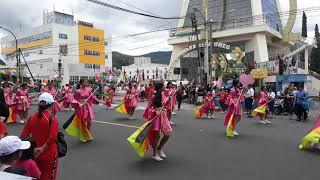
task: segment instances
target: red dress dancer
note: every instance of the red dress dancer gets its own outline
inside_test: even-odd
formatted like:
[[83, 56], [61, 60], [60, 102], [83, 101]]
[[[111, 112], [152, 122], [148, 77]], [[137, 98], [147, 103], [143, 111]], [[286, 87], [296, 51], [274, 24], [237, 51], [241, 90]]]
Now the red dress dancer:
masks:
[[116, 95], [114, 91], [110, 88], [110, 89], [107, 90], [106, 93], [107, 96], [106, 97], [104, 105], [108, 108], [111, 108], [111, 105], [113, 101], [113, 97]]
[[[224, 126], [228, 126], [229, 121], [232, 120], [232, 127], [234, 127], [233, 135], [234, 135], [238, 136], [239, 134], [235, 131], [236, 125], [236, 124], [240, 122], [242, 114], [242, 108], [241, 103], [244, 102], [244, 96], [240, 89], [240, 85], [239, 81], [235, 80], [234, 80], [233, 84], [234, 86], [230, 91], [229, 95], [228, 96], [226, 104], [229, 104], [228, 109], [225, 118]], [[229, 119], [232, 118], [234, 119]]]
[[132, 87], [131, 83], [129, 83], [129, 88], [126, 93], [124, 99], [124, 101], [125, 107], [130, 119], [134, 119], [134, 114], [135, 110], [138, 105], [137, 93], [136, 89]]
[[55, 102], [52, 105], [51, 113], [53, 116], [57, 115], [55, 114], [61, 111], [60, 103], [59, 105], [58, 93], [59, 93], [58, 91], [54, 89], [52, 84], [48, 84], [50, 85], [46, 88], [45, 86], [42, 90], [42, 92], [46, 92], [50, 94], [54, 97]]
[[74, 99], [72, 87], [70, 84], [65, 88], [64, 93], [64, 100], [63, 104], [64, 108], [68, 109], [66, 110], [71, 110], [71, 106], [70, 108], [72, 102]]
[[26, 84], [22, 84], [21, 86], [22, 87], [18, 89], [16, 93], [15, 102], [17, 103], [16, 107], [16, 111], [20, 118], [20, 123], [24, 123], [24, 121], [28, 116], [28, 112], [30, 108], [30, 97], [28, 93], [28, 89]]
[[214, 99], [215, 93], [214, 91], [210, 91], [206, 96], [204, 102], [206, 103], [204, 104], [205, 112], [206, 112], [209, 119], [214, 118], [215, 118], [213, 114], [215, 109], [215, 104]]
[[[156, 87], [157, 91], [153, 96], [144, 113], [144, 117], [149, 121], [153, 123], [148, 135], [149, 142], [153, 149], [153, 156], [152, 158], [157, 161], [161, 161], [166, 158], [166, 156], [163, 151], [163, 147], [168, 140], [172, 131], [172, 130], [169, 119], [168, 120], [168, 115], [164, 107], [164, 103], [166, 102], [161, 99], [167, 99], [161, 91], [162, 87], [161, 85], [157, 85]], [[162, 139], [161, 135], [163, 135]]]

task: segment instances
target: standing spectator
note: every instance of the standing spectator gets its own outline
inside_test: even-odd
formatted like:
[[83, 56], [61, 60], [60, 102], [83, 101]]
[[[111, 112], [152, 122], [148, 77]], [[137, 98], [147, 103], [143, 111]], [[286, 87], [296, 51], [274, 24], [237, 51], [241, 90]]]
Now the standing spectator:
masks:
[[50, 114], [50, 109], [54, 101], [53, 96], [48, 93], [44, 93], [39, 96], [39, 103], [38, 112], [34, 113], [27, 121], [21, 134], [22, 137], [28, 137], [32, 136], [35, 141], [37, 146], [34, 151], [35, 157], [35, 161], [41, 172], [40, 180], [55, 180], [57, 175], [58, 163], [58, 155], [56, 142], [58, 133], [58, 122], [56, 118]]
[[221, 91], [220, 89], [218, 96], [219, 96], [219, 103], [223, 112], [225, 112], [225, 111], [227, 107], [226, 108], [226, 103], [228, 95], [228, 93], [226, 89], [222, 88], [221, 87]]
[[295, 111], [298, 119], [297, 120], [297, 121], [301, 121], [303, 117], [304, 122], [305, 121], [306, 121], [308, 117], [307, 110], [306, 106], [305, 108], [306, 101], [308, 97], [308, 93], [305, 91], [303, 86], [302, 85], [298, 87], [300, 88], [296, 94], [295, 99]]
[[268, 95], [269, 99], [270, 102], [268, 104], [270, 112], [270, 115], [274, 115], [274, 107], [275, 99], [276, 95], [272, 88], [270, 87], [268, 91]]
[[254, 94], [254, 90], [252, 85], [249, 85], [248, 88], [247, 92], [245, 94], [245, 107], [247, 111], [248, 118], [252, 118], [252, 110], [253, 106]]
[[183, 98], [184, 88], [182, 84], [182, 82], [180, 82], [180, 84], [177, 90], [177, 95], [176, 95], [178, 106], [178, 111], [181, 111], [181, 108], [180, 110], [181, 106], [181, 103]]
[[203, 102], [205, 94], [205, 87], [204, 86], [200, 84], [198, 87], [197, 92], [198, 100], [197, 98], [197, 103], [200, 104]]

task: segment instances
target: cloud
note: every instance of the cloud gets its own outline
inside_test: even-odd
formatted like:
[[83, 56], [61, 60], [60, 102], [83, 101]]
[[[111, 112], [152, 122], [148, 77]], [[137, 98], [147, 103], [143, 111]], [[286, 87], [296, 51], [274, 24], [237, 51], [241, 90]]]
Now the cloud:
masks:
[[[83, 0], [1, 0], [0, 13], [0, 19], [1, 25], [17, 32], [20, 32], [20, 23], [22, 31], [42, 24], [42, 13], [44, 9], [52, 10], [54, 6], [56, 10], [68, 13], [74, 13], [76, 21], [77, 19], [94, 23], [96, 27], [104, 29], [106, 33], [115, 37], [148, 31], [155, 29], [170, 28], [176, 27], [178, 21], [168, 20], [162, 20], [145, 17], [131, 14], [115, 10]], [[140, 47], [161, 42], [168, 39], [168, 32], [159, 32], [120, 40], [116, 38], [113, 42], [113, 50], [120, 51], [124, 51], [124, 53], [138, 55], [152, 51], [165, 50], [169, 50], [172, 48], [167, 43], [163, 43], [143, 48], [125, 52], [124, 50]], [[121, 2], [124, 2], [161, 16], [170, 17], [175, 16], [179, 16], [183, 0], [121, 0], [101, 0], [109, 3], [126, 8], [138, 11], [140, 11]], [[307, 11], [308, 21], [308, 27], [309, 35], [312, 36], [315, 23], [320, 21], [320, 11]], [[319, 0], [298, 0], [298, 9], [312, 7], [320, 6]], [[294, 31], [301, 32], [301, 14], [298, 18], [294, 27]], [[289, 5], [287, 1], [279, 0], [282, 6], [281, 11], [289, 11]], [[0, 31], [0, 37], [6, 32]]]
[[[83, 0], [2, 0], [0, 10], [0, 19], [1, 25], [10, 29], [16, 32], [20, 32], [20, 24], [22, 32], [23, 31], [42, 24], [42, 13], [44, 9], [48, 9], [50, 11], [54, 8], [58, 11], [69, 13], [73, 12], [76, 20], [81, 20], [94, 23], [96, 27], [104, 29], [107, 34], [114, 37], [143, 32], [152, 30], [158, 27], [160, 28], [176, 27], [177, 21], [166, 26], [159, 27], [159, 26], [167, 24], [173, 20], [159, 20], [155, 19], [131, 14], [115, 10]], [[181, 4], [181, 0], [163, 0], [159, 1], [141, 0], [123, 0], [121, 1], [157, 14], [161, 16], [177, 16], [180, 14]], [[142, 45], [146, 45], [166, 40], [168, 37], [168, 32], [164, 33], [156, 33], [148, 35], [139, 36], [124, 40], [119, 42], [119, 40], [113, 42], [113, 49], [121, 51]], [[138, 50], [127, 52], [131, 54], [146, 53], [150, 51], [164, 50], [168, 50], [171, 48], [165, 43], [158, 46], [153, 46], [149, 48], [137, 49]], [[130, 9], [137, 10], [116, 0], [109, 1], [101, 0], [119, 6]], [[1, 31], [2, 34], [6, 33]]]

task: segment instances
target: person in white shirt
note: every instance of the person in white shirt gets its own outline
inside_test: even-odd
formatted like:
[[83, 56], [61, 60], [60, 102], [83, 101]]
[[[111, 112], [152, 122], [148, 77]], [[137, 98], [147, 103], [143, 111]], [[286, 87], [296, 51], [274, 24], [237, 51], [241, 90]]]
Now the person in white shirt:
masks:
[[252, 116], [253, 101], [254, 99], [254, 90], [251, 84], [250, 86], [249, 84], [247, 92], [245, 94], [245, 109], [246, 107], [248, 117], [251, 118]]
[[270, 102], [268, 104], [270, 115], [274, 115], [274, 106], [276, 95], [272, 88], [270, 87], [268, 91], [268, 95], [269, 99]]

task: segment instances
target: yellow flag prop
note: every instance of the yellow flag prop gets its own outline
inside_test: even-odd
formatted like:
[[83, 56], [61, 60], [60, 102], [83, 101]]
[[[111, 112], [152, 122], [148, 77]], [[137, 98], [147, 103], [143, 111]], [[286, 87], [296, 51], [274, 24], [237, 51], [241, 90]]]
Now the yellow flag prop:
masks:
[[149, 142], [148, 143], [148, 138], [145, 138], [142, 143], [139, 143], [137, 140], [137, 138], [142, 131], [150, 125], [150, 122], [146, 122], [140, 127], [130, 136], [127, 139], [130, 144], [135, 151], [140, 157], [144, 157], [145, 152], [148, 150], [148, 146]]
[[116, 107], [115, 110], [120, 113], [127, 113], [127, 111], [125, 107], [125, 105], [126, 104], [122, 103]]
[[265, 105], [262, 105], [257, 108], [253, 110], [252, 115], [254, 116], [258, 116], [260, 114], [265, 114], [266, 112], [266, 108], [267, 104], [263, 104]]

